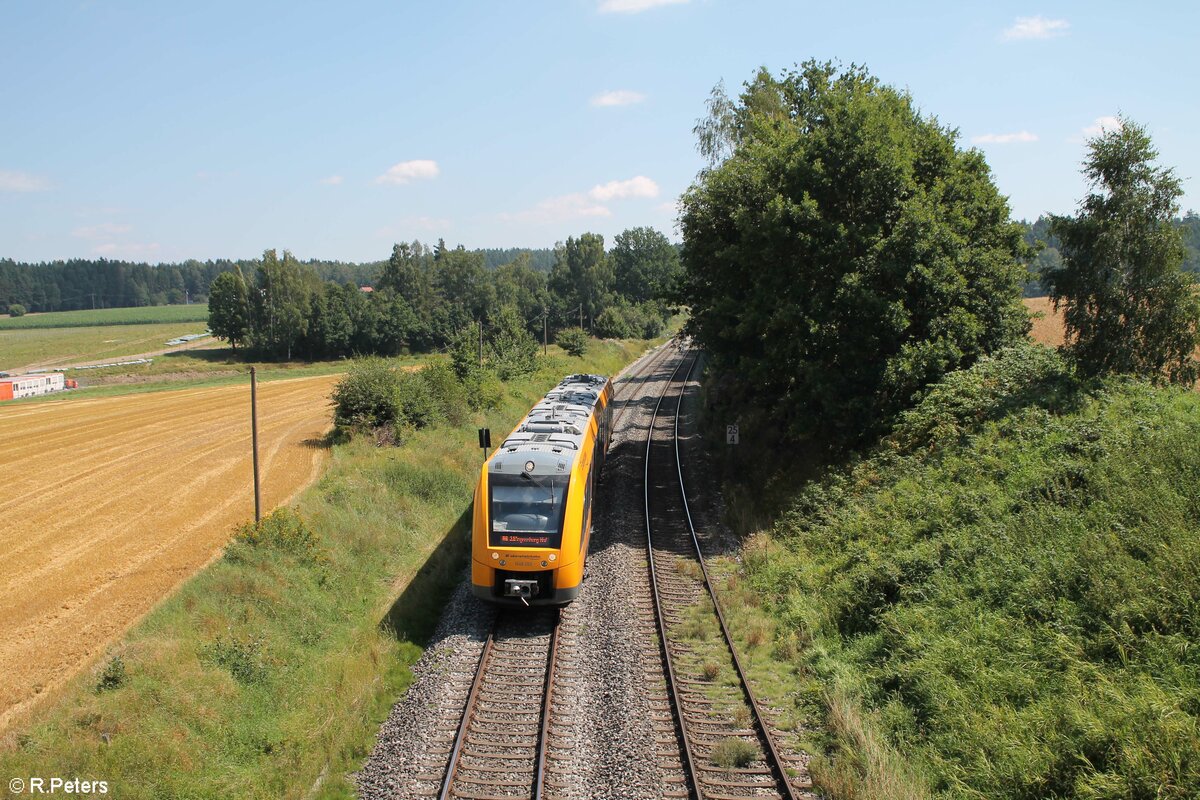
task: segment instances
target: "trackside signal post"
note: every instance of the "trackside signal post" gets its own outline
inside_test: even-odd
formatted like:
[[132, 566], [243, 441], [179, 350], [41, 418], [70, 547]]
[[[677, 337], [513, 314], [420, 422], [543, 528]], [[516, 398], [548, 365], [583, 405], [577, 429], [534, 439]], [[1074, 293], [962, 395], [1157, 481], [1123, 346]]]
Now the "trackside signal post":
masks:
[[484, 461], [486, 462], [488, 453], [491, 448], [490, 428], [480, 428], [478, 431], [479, 445], [482, 451]]

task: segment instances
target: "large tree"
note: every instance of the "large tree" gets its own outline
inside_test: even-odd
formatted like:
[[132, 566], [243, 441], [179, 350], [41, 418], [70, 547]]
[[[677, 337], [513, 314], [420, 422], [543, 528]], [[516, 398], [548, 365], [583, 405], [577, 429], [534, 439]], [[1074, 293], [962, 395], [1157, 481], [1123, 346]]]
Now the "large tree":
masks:
[[565, 243], [555, 248], [556, 261], [551, 271], [548, 281], [549, 290], [558, 302], [560, 318], [569, 322], [572, 315], [581, 313], [585, 324], [599, 314], [607, 304], [613, 280], [611, 263], [605, 251], [603, 235], [585, 232], [578, 239], [569, 237]]
[[635, 303], [665, 298], [667, 291], [673, 288], [680, 270], [678, 252], [665, 235], [650, 227], [636, 227], [624, 231], [616, 236], [610, 256], [613, 266], [615, 291]]
[[776, 78], [762, 69], [736, 102], [713, 96], [710, 118], [697, 125], [701, 149], [712, 163], [682, 197], [683, 277], [679, 299], [692, 309], [688, 330], [711, 355], [725, 403], [759, 409], [784, 439], [821, 435], [845, 444], [881, 428], [933, 381], [1024, 335], [1029, 323], [1020, 301], [1023, 242], [980, 152], [957, 148], [957, 133], [922, 115], [908, 95], [884, 85], [861, 68], [809, 62]]
[[209, 292], [209, 328], [215, 337], [228, 341], [235, 352], [238, 345], [249, 337], [251, 325], [251, 309], [248, 289], [240, 268], [234, 271], [224, 272], [216, 276], [212, 282]]
[[1181, 270], [1185, 251], [1179, 227], [1172, 222], [1183, 190], [1173, 170], [1156, 165], [1158, 155], [1145, 128], [1125, 118], [1119, 124], [1090, 140], [1083, 171], [1094, 190], [1082, 200], [1078, 217], [1053, 216], [1050, 232], [1060, 240], [1062, 266], [1045, 271], [1043, 280], [1056, 307], [1063, 307], [1068, 340], [1067, 349], [1083, 371], [1090, 374], [1125, 373], [1191, 385], [1197, 379], [1198, 365], [1192, 354], [1200, 342], [1200, 302], [1191, 276]]

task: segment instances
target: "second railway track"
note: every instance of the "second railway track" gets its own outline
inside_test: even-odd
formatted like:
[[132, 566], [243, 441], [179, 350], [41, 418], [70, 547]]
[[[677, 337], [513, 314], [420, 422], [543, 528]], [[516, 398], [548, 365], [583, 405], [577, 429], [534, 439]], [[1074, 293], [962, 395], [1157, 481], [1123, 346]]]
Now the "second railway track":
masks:
[[797, 791], [809, 788], [807, 780], [793, 775], [802, 772], [782, 754], [751, 686], [726, 625], [705, 564], [688, 505], [679, 452], [679, 419], [683, 393], [697, 359], [695, 355], [681, 358], [654, 409], [647, 434], [644, 469], [646, 529], [651, 590], [673, 713], [681, 731], [680, 763], [688, 777], [688, 790], [675, 793], [703, 800], [730, 800], [751, 797], [797, 798]]

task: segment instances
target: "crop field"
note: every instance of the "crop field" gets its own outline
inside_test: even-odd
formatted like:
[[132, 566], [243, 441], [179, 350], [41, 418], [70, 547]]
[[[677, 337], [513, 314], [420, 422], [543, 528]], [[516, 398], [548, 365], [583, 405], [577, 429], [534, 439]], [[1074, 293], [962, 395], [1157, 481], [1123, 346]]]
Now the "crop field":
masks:
[[[58, 686], [221, 550], [235, 525], [253, 517], [253, 506], [248, 385], [241, 385], [0, 407], [0, 439], [4, 444], [0, 483], [6, 488], [0, 503], [0, 551], [6, 555], [0, 581], [0, 731], [26, 708]], [[259, 386], [259, 432], [264, 511], [286, 502], [317, 475], [326, 451], [322, 441], [331, 419], [327, 399], [337, 375], [271, 382]]]
[[192, 304], [190, 305], [155, 306], [52, 312], [29, 314], [19, 317], [0, 317], [0, 330], [75, 327], [90, 327], [110, 325], [125, 325], [193, 322], [206, 322], [208, 318], [207, 304]]
[[1065, 334], [1063, 321], [1061, 312], [1056, 312], [1048, 297], [1039, 298], [1027, 298], [1023, 301], [1030, 312], [1039, 312], [1044, 316], [1033, 320], [1033, 326], [1030, 334], [1032, 339], [1042, 344], [1053, 346], [1063, 345]]
[[8, 329], [0, 328], [0, 370], [39, 368], [51, 369], [61, 365], [105, 360], [166, 349], [168, 340], [187, 334], [202, 333], [206, 327], [204, 322], [173, 322], [171, 323], [112, 325], [88, 327], [68, 327]]

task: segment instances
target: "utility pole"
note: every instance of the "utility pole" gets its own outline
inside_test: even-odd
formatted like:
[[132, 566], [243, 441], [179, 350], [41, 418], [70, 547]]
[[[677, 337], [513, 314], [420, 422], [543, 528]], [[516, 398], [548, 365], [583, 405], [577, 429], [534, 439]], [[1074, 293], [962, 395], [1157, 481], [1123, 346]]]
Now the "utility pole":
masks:
[[579, 326], [582, 331], [583, 328], [583, 306], [581, 302], [579, 305]]
[[482, 369], [483, 363], [483, 321], [480, 317], [479, 324], [479, 342], [478, 355], [479, 365]]
[[543, 312], [543, 355], [546, 356], [548, 349], [548, 312], [546, 307], [544, 305]]
[[252, 366], [250, 370], [251, 385], [253, 470], [254, 488], [255, 516], [256, 525], [261, 522], [261, 501], [259, 471], [257, 414], [256, 389], [256, 368]]

